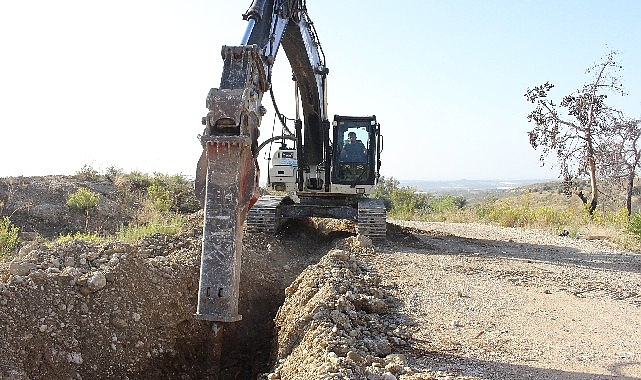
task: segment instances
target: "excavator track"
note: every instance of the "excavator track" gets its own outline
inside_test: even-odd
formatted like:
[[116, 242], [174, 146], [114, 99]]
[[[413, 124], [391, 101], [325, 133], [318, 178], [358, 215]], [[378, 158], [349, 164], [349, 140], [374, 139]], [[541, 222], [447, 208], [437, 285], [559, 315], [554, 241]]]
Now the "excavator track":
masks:
[[246, 230], [250, 232], [261, 232], [273, 234], [277, 233], [280, 220], [279, 210], [278, 207], [283, 199], [283, 197], [267, 195], [260, 197], [256, 203], [248, 212], [246, 223]]
[[358, 234], [369, 237], [374, 243], [381, 244], [385, 242], [386, 238], [386, 211], [383, 201], [376, 199], [363, 199], [358, 202], [357, 227]]

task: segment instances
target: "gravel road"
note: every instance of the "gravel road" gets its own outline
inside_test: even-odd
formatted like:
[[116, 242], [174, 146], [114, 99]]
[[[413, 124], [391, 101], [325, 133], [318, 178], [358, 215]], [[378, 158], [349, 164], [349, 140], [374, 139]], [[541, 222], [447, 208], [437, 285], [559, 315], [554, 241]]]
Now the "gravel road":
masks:
[[409, 317], [414, 340], [403, 350], [410, 367], [438, 374], [437, 378], [468, 379], [641, 379], [641, 254], [616, 249], [606, 242], [562, 237], [539, 231], [471, 224], [436, 223], [394, 221], [394, 238], [370, 259], [372, 267], [381, 275], [383, 285], [398, 302], [398, 312]]

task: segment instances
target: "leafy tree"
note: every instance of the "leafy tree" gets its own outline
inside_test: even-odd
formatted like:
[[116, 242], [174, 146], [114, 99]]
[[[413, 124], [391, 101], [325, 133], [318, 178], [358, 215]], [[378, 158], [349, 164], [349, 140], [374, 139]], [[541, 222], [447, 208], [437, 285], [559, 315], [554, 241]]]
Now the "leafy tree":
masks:
[[[601, 149], [601, 145], [611, 134], [621, 113], [606, 105], [607, 92], [624, 94], [619, 80], [618, 71], [622, 68], [615, 60], [616, 52], [610, 52], [601, 62], [586, 71], [594, 76], [592, 81], [571, 94], [564, 96], [559, 105], [547, 97], [554, 85], [548, 82], [527, 90], [524, 97], [536, 106], [527, 116], [529, 122], [535, 123], [533, 129], [528, 133], [531, 146], [535, 149], [542, 149], [541, 161], [545, 161], [550, 154], [554, 152], [569, 195], [574, 179], [587, 175], [590, 180], [591, 193], [588, 198], [582, 191], [575, 190], [591, 215], [597, 207], [599, 191], [597, 185], [598, 168], [603, 158], [600, 153], [608, 154]], [[567, 118], [562, 113], [563, 108], [567, 114]]]
[[85, 215], [85, 232], [89, 231], [88, 230], [89, 216], [89, 211], [95, 207], [99, 203], [100, 195], [84, 187], [79, 187], [74, 193], [70, 194], [66, 203], [69, 207], [83, 211], [84, 211]]

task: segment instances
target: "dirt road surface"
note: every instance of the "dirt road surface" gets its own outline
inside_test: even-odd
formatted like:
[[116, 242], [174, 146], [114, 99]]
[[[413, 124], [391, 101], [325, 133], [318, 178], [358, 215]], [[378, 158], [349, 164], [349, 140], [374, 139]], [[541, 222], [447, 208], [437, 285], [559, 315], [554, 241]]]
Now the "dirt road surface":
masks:
[[641, 255], [616, 249], [603, 242], [572, 239], [541, 232], [473, 224], [396, 222], [404, 227], [392, 242], [371, 258], [372, 267], [381, 275], [383, 285], [398, 302], [398, 313], [406, 315], [410, 321], [413, 340], [402, 352], [412, 368], [447, 372], [447, 376], [495, 379], [641, 379]]

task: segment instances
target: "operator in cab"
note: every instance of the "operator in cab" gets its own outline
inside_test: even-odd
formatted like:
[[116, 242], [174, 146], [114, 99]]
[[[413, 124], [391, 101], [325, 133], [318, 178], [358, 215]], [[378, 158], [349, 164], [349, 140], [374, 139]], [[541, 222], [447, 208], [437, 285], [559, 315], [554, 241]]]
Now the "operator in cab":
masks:
[[362, 163], [367, 162], [367, 154], [366, 149], [362, 141], [356, 138], [356, 133], [352, 131], [348, 133], [348, 139], [345, 143], [341, 152], [341, 162], [355, 162]]

